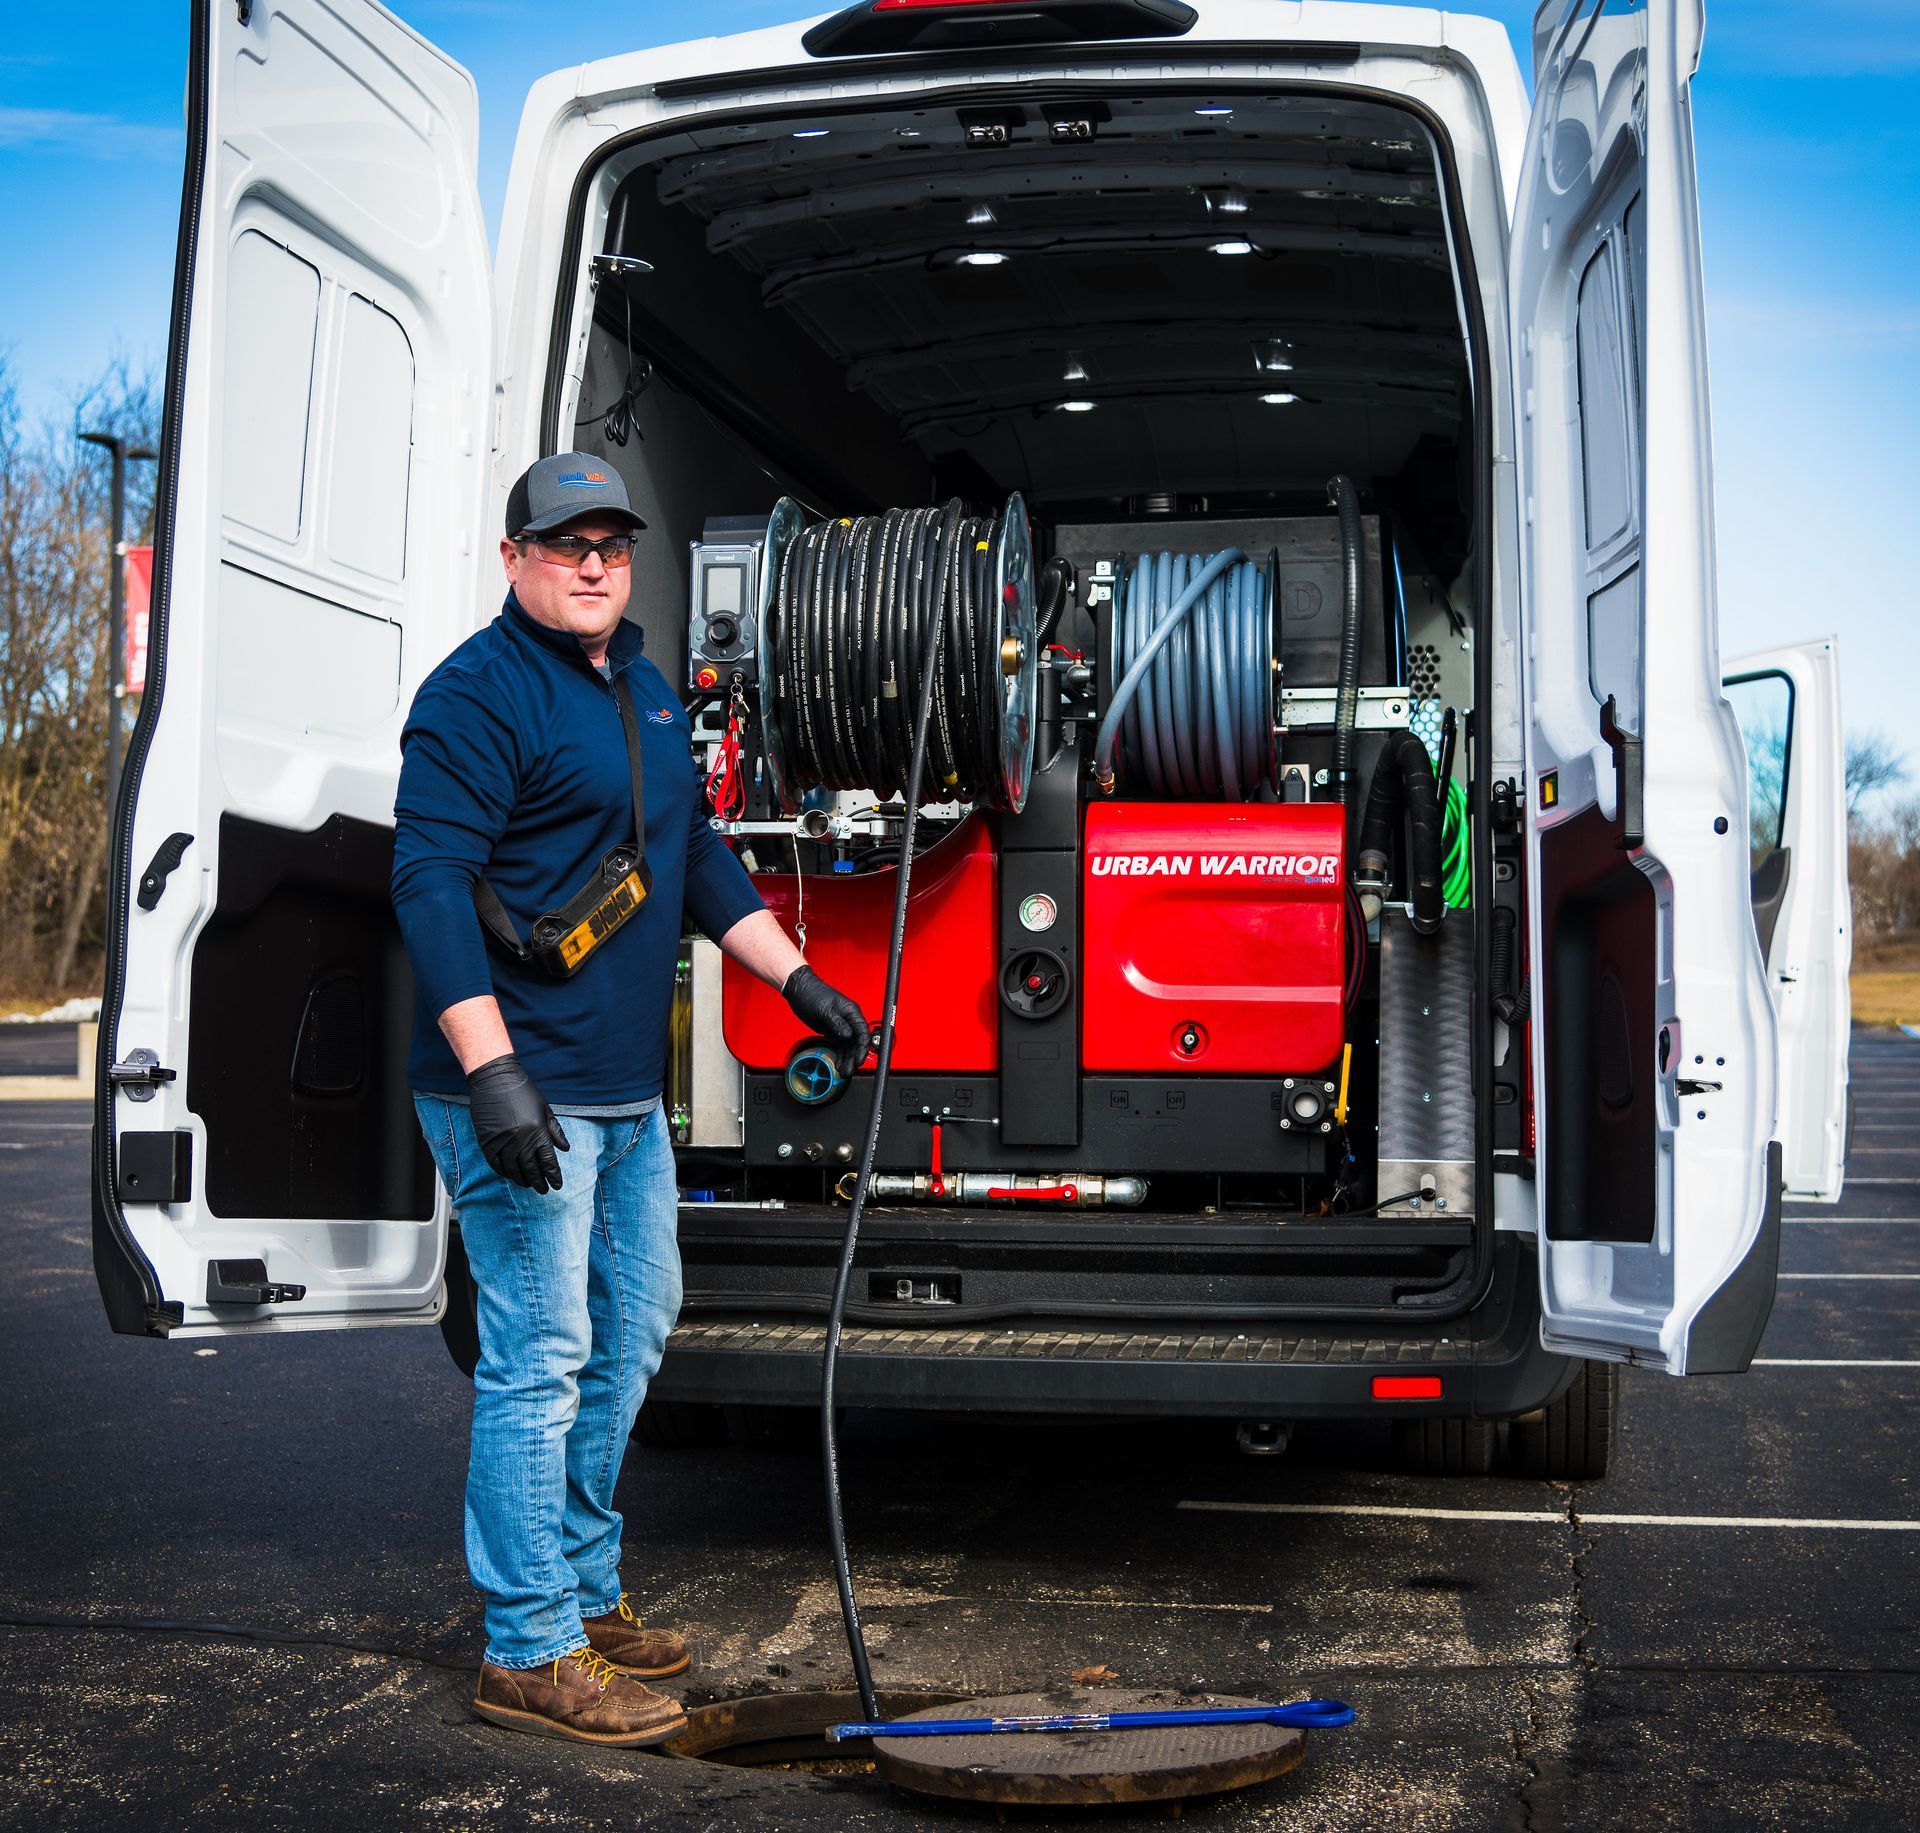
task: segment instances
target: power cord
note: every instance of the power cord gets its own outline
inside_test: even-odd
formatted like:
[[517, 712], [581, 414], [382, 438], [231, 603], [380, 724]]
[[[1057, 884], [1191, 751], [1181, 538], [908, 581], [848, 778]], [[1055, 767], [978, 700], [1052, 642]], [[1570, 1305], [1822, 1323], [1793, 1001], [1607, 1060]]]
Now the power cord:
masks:
[[625, 340], [627, 360], [626, 378], [620, 394], [606, 407], [588, 412], [576, 419], [576, 427], [600, 421], [605, 439], [614, 446], [625, 447], [635, 430], [635, 413], [638, 401], [653, 379], [653, 366], [650, 359], [636, 351], [633, 336], [631, 298], [623, 285], [622, 294], [626, 321]]

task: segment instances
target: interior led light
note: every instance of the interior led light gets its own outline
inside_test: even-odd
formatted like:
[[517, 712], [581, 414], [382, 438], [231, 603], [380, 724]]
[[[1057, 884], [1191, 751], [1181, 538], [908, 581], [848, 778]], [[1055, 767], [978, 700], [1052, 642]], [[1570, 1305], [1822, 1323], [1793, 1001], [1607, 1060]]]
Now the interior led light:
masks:
[[958, 265], [974, 267], [989, 267], [1005, 264], [1009, 258], [1004, 252], [979, 250], [966, 252], [958, 257]]
[[822, 129], [808, 129], [804, 130], [796, 130], [791, 137], [797, 139], [805, 139], [827, 136], [830, 130]]
[[1284, 405], [1296, 403], [1299, 398], [1296, 394], [1285, 392], [1272, 392], [1260, 395], [1260, 400], [1263, 404], [1274, 405]]
[[1244, 240], [1228, 240], [1212, 244], [1209, 251], [1221, 255], [1244, 255], [1254, 252], [1254, 244]]
[[1197, 108], [1193, 111], [1195, 115], [1204, 118], [1221, 118], [1230, 117], [1234, 111], [1230, 105], [1206, 105]]
[[1079, 399], [1061, 401], [1058, 405], [1059, 411], [1071, 413], [1081, 413], [1093, 411], [1097, 403], [1091, 400]]
[[969, 227], [988, 227], [996, 224], [997, 218], [991, 206], [983, 202], [972, 205], [967, 212], [966, 222]]
[[1086, 367], [1084, 358], [1079, 352], [1068, 352], [1062, 379], [1071, 382], [1083, 382], [1089, 380], [1089, 373]]

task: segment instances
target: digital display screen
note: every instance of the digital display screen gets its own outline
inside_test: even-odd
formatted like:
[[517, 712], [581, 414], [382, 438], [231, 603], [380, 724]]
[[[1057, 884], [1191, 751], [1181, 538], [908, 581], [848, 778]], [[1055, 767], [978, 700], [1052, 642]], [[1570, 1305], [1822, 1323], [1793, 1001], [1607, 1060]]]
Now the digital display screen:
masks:
[[743, 609], [745, 568], [739, 565], [711, 564], [704, 568], [705, 613], [710, 618], [719, 615], [739, 615]]

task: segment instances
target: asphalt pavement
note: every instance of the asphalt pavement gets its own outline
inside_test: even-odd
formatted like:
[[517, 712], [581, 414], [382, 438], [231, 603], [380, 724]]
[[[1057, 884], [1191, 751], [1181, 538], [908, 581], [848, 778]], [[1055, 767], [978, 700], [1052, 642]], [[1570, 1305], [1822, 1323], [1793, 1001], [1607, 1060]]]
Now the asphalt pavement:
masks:
[[0, 1023], [0, 1076], [70, 1076], [75, 1072], [77, 1024], [65, 1022]]
[[[1920, 1824], [1920, 1532], [1913, 1438], [1920, 1379], [1920, 1044], [1878, 1031], [1855, 1037], [1858, 1138], [1843, 1202], [1790, 1208], [1774, 1322], [1748, 1376], [1682, 1381], [1628, 1370], [1618, 1474], [1583, 1486], [1402, 1476], [1375, 1429], [1303, 1430], [1283, 1459], [1241, 1457], [1226, 1426], [1040, 1425], [856, 1415], [845, 1437], [850, 1532], [880, 1684], [982, 1695], [1033, 1689], [1104, 1664], [1124, 1686], [1191, 1686], [1263, 1697], [1334, 1693], [1360, 1710], [1352, 1730], [1313, 1735], [1303, 1767], [1272, 1785], [1187, 1809], [1187, 1819], [1219, 1829], [1886, 1828]], [[88, 1241], [84, 1107], [49, 1103], [0, 1107], [0, 1295], [14, 1370], [0, 1394], [0, 1827], [205, 1825], [292, 1828], [899, 1828], [982, 1824], [980, 1811], [904, 1797], [863, 1776], [768, 1772], [566, 1745], [495, 1730], [467, 1712], [481, 1636], [459, 1544], [467, 1391], [432, 1329], [190, 1343], [113, 1338], [94, 1290]], [[812, 1453], [762, 1446], [631, 1454], [623, 1479], [628, 1582], [653, 1617], [685, 1626], [700, 1650], [688, 1701], [847, 1683]]]

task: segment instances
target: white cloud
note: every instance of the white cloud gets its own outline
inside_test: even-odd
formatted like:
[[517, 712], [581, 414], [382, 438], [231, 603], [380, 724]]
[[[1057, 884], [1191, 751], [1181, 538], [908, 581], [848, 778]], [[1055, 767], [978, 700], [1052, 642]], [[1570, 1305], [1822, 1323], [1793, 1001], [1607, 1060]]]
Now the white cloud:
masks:
[[48, 150], [112, 160], [152, 158], [177, 154], [182, 143], [182, 128], [127, 121], [116, 117], [63, 110], [0, 106], [0, 148], [19, 150]]
[[1709, 323], [1730, 333], [1757, 334], [1817, 343], [1829, 349], [1876, 349], [1920, 344], [1920, 307], [1903, 301], [1828, 299], [1801, 297], [1767, 298], [1714, 292], [1709, 299]]

